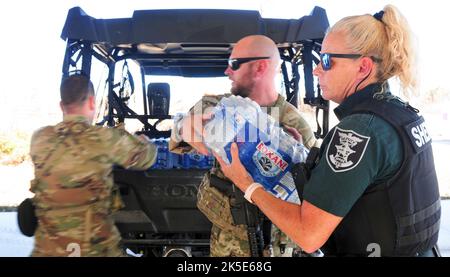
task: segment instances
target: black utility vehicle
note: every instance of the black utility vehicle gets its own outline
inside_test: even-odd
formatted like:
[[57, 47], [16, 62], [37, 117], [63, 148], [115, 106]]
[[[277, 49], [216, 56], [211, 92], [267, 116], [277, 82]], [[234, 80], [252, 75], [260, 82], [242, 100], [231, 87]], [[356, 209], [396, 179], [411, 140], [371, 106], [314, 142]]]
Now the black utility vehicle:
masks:
[[[283, 61], [280, 88], [290, 102], [297, 107], [300, 85], [304, 84], [304, 102], [317, 108], [317, 137], [323, 137], [328, 130], [328, 103], [321, 98], [320, 90], [312, 74], [312, 70], [318, 62], [318, 55], [325, 32], [329, 25], [325, 10], [316, 6], [310, 14], [297, 19], [276, 19], [262, 18], [258, 11], [228, 10], [136, 10], [131, 18], [97, 19], [87, 15], [79, 6], [69, 10], [61, 36], [67, 43], [62, 71], [63, 77], [79, 71], [98, 81], [97, 93], [99, 114], [97, 124], [111, 126], [121, 123], [138, 126], [136, 131], [145, 134], [159, 146], [158, 160], [156, 165], [144, 172], [131, 171], [118, 168], [114, 171], [114, 180], [119, 187], [126, 207], [115, 216], [117, 225], [124, 239], [125, 247], [148, 256], [204, 256], [209, 254], [210, 223], [196, 208], [197, 187], [205, 173], [212, 164], [212, 158], [195, 154], [178, 155], [168, 152], [167, 143], [170, 136], [170, 122], [174, 115], [170, 113], [172, 103], [181, 103], [191, 96], [183, 94], [183, 100], [171, 92], [171, 87], [179, 86], [180, 81], [170, 83], [162, 80], [175, 79], [199, 79], [223, 77], [233, 45], [242, 37], [252, 34], [263, 34], [273, 39], [277, 44]], [[106, 94], [101, 97], [102, 89]]]

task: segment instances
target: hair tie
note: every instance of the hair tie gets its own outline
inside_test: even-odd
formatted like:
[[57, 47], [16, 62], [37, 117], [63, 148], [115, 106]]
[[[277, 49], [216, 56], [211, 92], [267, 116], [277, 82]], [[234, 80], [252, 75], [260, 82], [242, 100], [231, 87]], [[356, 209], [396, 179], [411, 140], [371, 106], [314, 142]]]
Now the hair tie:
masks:
[[382, 22], [382, 18], [384, 14], [384, 11], [380, 11], [380, 12], [374, 14], [373, 17], [379, 21]]

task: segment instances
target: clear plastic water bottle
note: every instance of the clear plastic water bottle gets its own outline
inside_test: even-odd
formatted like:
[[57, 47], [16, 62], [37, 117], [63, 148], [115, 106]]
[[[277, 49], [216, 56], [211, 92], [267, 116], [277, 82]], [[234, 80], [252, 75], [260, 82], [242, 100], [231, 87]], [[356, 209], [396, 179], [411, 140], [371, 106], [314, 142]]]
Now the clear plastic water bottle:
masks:
[[290, 202], [299, 203], [298, 194], [290, 171], [291, 165], [305, 160], [308, 152], [305, 147], [285, 132], [273, 118], [262, 110], [258, 104], [250, 99], [237, 96], [232, 96], [222, 99], [214, 109], [212, 118], [205, 126], [205, 145], [220, 155], [225, 162], [229, 163], [231, 158], [230, 149], [232, 142], [236, 142], [239, 148], [239, 157], [254, 180], [262, 184], [265, 189], [277, 197]]

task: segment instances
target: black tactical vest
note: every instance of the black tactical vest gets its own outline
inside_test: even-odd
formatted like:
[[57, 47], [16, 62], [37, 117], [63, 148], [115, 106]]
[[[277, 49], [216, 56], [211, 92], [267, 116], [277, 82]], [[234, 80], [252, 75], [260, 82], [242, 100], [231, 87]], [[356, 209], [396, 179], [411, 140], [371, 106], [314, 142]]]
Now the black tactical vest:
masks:
[[365, 97], [353, 107], [350, 114], [373, 114], [391, 124], [399, 135], [403, 145], [403, 162], [397, 174], [384, 183], [370, 185], [338, 226], [322, 249], [326, 255], [375, 256], [414, 256], [429, 250], [437, 243], [440, 224], [440, 198], [430, 138], [425, 126], [423, 117], [418, 115], [418, 111], [389, 93], [382, 93], [381, 84], [368, 86], [370, 97]]

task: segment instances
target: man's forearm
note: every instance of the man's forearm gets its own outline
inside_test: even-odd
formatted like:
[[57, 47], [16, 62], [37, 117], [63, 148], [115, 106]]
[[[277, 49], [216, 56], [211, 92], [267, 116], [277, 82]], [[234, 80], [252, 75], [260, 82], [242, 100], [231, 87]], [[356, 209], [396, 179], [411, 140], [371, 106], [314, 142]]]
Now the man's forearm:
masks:
[[203, 133], [203, 126], [202, 115], [191, 115], [184, 117], [179, 125], [181, 126], [179, 133], [183, 141], [190, 145], [201, 154], [208, 155], [209, 152], [206, 146], [204, 145], [202, 131]]

